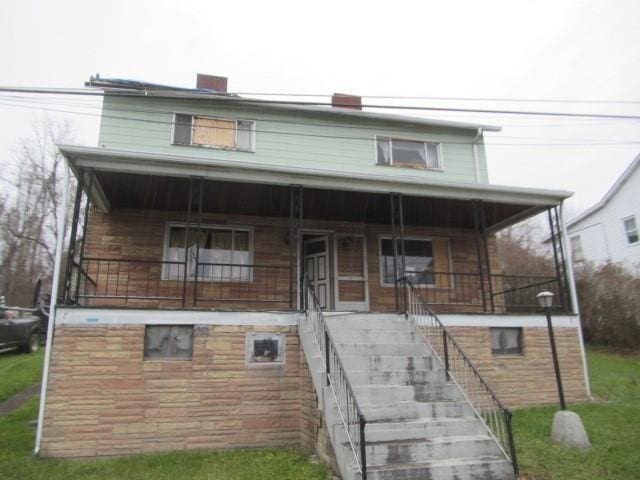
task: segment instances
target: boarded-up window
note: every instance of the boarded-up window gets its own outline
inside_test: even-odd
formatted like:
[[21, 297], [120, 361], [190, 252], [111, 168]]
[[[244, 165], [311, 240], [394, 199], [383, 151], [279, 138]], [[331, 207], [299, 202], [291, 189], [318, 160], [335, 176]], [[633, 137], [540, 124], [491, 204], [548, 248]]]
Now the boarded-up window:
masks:
[[144, 360], [165, 360], [169, 359], [178, 360], [191, 360], [193, 353], [193, 326], [157, 325], [147, 325], [145, 331]]
[[179, 145], [189, 145], [247, 151], [252, 151], [254, 148], [255, 122], [246, 120], [224, 119], [211, 117], [183, 114], [176, 114], [175, 118], [173, 143]]
[[522, 343], [523, 328], [490, 328], [491, 343], [492, 353], [495, 355], [508, 355], [513, 354], [517, 355], [522, 354], [523, 350]]
[[285, 339], [285, 334], [269, 333], [260, 333], [252, 332], [247, 335], [247, 363], [251, 364], [260, 363], [284, 363]]

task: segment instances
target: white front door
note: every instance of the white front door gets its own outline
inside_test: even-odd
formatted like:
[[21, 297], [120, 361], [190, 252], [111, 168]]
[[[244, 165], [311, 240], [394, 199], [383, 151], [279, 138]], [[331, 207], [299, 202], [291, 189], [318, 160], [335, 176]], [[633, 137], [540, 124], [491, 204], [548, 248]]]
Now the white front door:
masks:
[[324, 235], [304, 240], [304, 257], [305, 273], [308, 277], [309, 281], [321, 308], [325, 309], [330, 307], [330, 287], [329, 254], [328, 247], [329, 245], [328, 236]]

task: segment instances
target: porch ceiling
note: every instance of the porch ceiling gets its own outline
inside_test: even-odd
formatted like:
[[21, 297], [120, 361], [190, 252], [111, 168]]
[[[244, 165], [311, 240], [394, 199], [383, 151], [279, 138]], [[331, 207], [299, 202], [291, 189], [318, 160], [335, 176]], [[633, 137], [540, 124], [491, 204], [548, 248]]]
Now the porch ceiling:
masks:
[[[134, 208], [173, 211], [184, 211], [188, 209], [189, 189], [189, 179], [155, 175], [142, 175], [109, 171], [95, 171], [95, 179], [111, 208]], [[290, 208], [290, 191], [288, 186], [206, 179], [204, 183], [203, 212], [263, 216], [288, 217]], [[304, 219], [308, 219], [388, 224], [391, 216], [389, 195], [381, 193], [306, 187], [303, 192]], [[474, 228], [473, 204], [468, 200], [408, 196], [404, 195], [403, 200], [404, 219], [406, 225], [425, 225], [443, 227]], [[497, 229], [544, 210], [544, 206], [490, 202], [484, 201], [487, 228]], [[198, 180], [194, 180], [193, 186], [197, 185]]]

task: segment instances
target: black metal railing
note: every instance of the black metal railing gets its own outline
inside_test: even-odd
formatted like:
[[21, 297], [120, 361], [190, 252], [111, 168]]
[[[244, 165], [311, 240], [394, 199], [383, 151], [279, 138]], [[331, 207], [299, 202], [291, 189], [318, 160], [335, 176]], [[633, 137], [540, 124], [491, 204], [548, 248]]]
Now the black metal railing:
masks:
[[400, 280], [405, 287], [404, 291], [406, 310], [406, 314], [429, 345], [434, 353], [444, 363], [447, 380], [456, 383], [476, 414], [496, 441], [504, 454], [512, 463], [516, 479], [518, 475], [518, 466], [512, 427], [512, 413], [504, 407], [495, 394], [425, 300], [420, 296], [418, 291], [406, 277]]
[[559, 294], [562, 292], [562, 286], [558, 277], [552, 276], [492, 274], [493, 298], [493, 303], [494, 307], [497, 311], [518, 313], [531, 312], [538, 312], [539, 306], [536, 296], [541, 290], [548, 290], [553, 292], [560, 303], [556, 305], [555, 309], [564, 311], [566, 307], [561, 300], [567, 296]]
[[[185, 263], [176, 261], [157, 261], [151, 260], [84, 257], [81, 265], [75, 264], [75, 280], [76, 287], [71, 295], [72, 303], [91, 306], [99, 304], [113, 306], [126, 306], [131, 304], [142, 305], [151, 302], [167, 301], [176, 306], [182, 303], [184, 298], [184, 290], [178, 279], [172, 276], [172, 271], [176, 271]], [[163, 280], [175, 280], [169, 282]]]
[[291, 276], [291, 270], [289, 266], [281, 266], [250, 264], [216, 263], [207, 263], [199, 262], [193, 276], [195, 295], [195, 302], [234, 302], [246, 304], [268, 304], [285, 308], [292, 308], [293, 298], [290, 282]]
[[339, 414], [346, 432], [347, 437], [363, 480], [367, 480], [366, 443], [365, 435], [366, 427], [366, 419], [359, 406], [334, 342], [329, 331], [321, 308], [307, 277], [304, 277], [304, 292], [306, 319], [311, 323], [317, 341], [324, 360], [328, 382], [334, 394]]
[[[486, 275], [475, 272], [458, 272], [448, 271], [415, 273], [406, 270], [405, 276], [419, 293], [421, 298], [432, 307], [442, 311], [462, 312], [471, 313], [475, 312], [498, 313], [520, 313], [537, 312], [539, 308], [536, 296], [541, 290], [551, 290], [561, 302], [555, 308], [560, 311], [566, 311], [568, 307], [561, 299], [569, 297], [561, 294], [563, 286], [559, 278], [555, 276], [490, 274], [491, 289]], [[399, 292], [403, 288], [401, 279], [398, 284]], [[402, 297], [398, 308], [403, 309]]]

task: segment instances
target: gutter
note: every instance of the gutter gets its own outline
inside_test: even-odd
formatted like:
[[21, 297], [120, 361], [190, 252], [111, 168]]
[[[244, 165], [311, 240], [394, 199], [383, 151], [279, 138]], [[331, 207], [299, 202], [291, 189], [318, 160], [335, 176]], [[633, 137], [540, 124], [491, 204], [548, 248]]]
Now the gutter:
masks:
[[475, 177], [477, 182], [480, 182], [480, 171], [477, 146], [478, 146], [478, 141], [482, 138], [483, 134], [483, 128], [478, 128], [476, 136], [472, 139], [472, 152], [475, 170]]
[[51, 298], [49, 307], [48, 328], [48, 332], [46, 342], [45, 356], [41, 389], [36, 438], [34, 450], [35, 455], [39, 454], [41, 447], [46, 400], [47, 388], [51, 358], [55, 324], [57, 296], [62, 259], [62, 252], [65, 234], [66, 214], [69, 198], [69, 183], [70, 179], [68, 162], [65, 158], [63, 189], [63, 198], [60, 206], [58, 216], [58, 233], [56, 241], [55, 261], [52, 282]]

